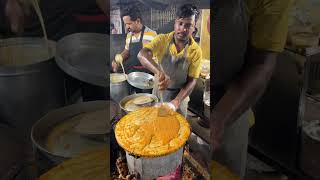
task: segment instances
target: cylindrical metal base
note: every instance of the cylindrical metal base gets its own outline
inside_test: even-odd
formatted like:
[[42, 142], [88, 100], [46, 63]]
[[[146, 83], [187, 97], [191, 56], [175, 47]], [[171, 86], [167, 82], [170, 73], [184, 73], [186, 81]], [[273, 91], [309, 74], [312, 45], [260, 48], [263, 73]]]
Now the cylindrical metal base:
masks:
[[137, 158], [131, 155], [127, 152], [126, 151], [126, 155], [128, 166], [130, 173], [135, 174], [139, 174], [141, 179], [144, 180], [150, 180], [157, 179], [157, 177], [161, 176], [165, 176], [176, 171], [179, 166], [181, 167], [183, 156], [183, 148], [182, 146], [179, 150], [166, 156], [151, 158], [147, 158], [143, 157]]

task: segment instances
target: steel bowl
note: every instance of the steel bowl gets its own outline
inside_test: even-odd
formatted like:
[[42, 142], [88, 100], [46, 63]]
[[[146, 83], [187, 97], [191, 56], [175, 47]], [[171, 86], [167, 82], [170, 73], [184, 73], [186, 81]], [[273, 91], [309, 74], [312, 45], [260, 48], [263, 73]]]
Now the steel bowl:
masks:
[[154, 76], [153, 76], [150, 74], [143, 72], [132, 72], [128, 74], [128, 80], [127, 78], [128, 83], [134, 87], [138, 88], [139, 89], [151, 89], [153, 88]]
[[159, 100], [158, 99], [155, 95], [146, 93], [140, 93], [136, 94], [130, 95], [122, 99], [119, 104], [121, 109], [126, 113], [132, 112], [131, 111], [125, 108], [125, 105], [128, 101], [141, 96], [148, 96], [154, 99], [154, 101], [145, 105], [144, 104], [144, 108], [146, 106], [153, 106], [157, 103], [158, 103]]

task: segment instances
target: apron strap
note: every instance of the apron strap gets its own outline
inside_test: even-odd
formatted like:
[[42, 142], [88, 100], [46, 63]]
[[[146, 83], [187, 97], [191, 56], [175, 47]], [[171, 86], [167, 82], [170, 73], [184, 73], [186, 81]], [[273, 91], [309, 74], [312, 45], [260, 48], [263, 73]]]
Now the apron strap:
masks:
[[144, 24], [141, 31], [141, 34], [139, 42], [142, 43], [145, 29], [145, 28]]
[[[145, 29], [145, 28], [144, 24], [140, 33], [142, 34], [140, 34], [140, 38], [139, 43], [142, 43]], [[130, 41], [129, 45], [130, 43], [131, 44], [132, 43], [132, 39], [133, 33], [131, 33]], [[129, 46], [130, 49], [130, 44]]]
[[[140, 33], [140, 37], [139, 42], [136, 42], [142, 45], [140, 46], [143, 47], [142, 41], [143, 41], [144, 32], [146, 27], [143, 25], [142, 29]], [[129, 68], [140, 69], [140, 70], [145, 69], [145, 67], [141, 65], [137, 65], [133, 66], [129, 66]], [[129, 46], [129, 51], [131, 46], [130, 45], [132, 42], [132, 38], [133, 34], [131, 34]]]

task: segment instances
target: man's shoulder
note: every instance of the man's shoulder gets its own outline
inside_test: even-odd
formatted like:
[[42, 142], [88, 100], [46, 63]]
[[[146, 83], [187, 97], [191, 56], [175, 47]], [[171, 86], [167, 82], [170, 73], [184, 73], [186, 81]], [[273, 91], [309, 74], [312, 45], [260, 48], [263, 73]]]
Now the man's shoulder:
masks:
[[143, 32], [147, 32], [156, 34], [158, 33], [154, 30], [153, 30], [150, 28], [146, 26], [145, 27], [145, 31]]
[[191, 41], [190, 49], [195, 52], [201, 52], [201, 48], [199, 44], [192, 38]]
[[193, 62], [198, 62], [196, 61], [201, 60], [202, 56], [202, 51], [200, 46], [192, 37], [191, 41], [191, 45], [189, 47], [189, 51], [188, 49], [189, 53], [188, 51], [189, 57], [193, 58], [190, 60]]
[[169, 33], [165, 34], [157, 34], [155, 38], [162, 43], [167, 43], [171, 40], [173, 36], [172, 33]]

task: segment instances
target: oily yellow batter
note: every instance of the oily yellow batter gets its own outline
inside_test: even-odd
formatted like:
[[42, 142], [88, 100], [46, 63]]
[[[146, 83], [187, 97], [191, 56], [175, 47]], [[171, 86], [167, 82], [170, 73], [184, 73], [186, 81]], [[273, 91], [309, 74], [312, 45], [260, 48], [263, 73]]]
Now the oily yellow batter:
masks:
[[110, 150], [109, 146], [105, 146], [105, 147], [92, 151], [82, 154], [76, 157], [66, 161], [54, 168], [49, 171], [40, 177], [39, 180], [96, 180], [105, 180], [110, 179], [110, 164], [109, 160], [110, 154]]
[[155, 100], [151, 97], [149, 96], [140, 96], [135, 98], [134, 97], [133, 103], [138, 105], [147, 104], [145, 103], [150, 103]]
[[153, 157], [162, 156], [168, 154], [177, 150], [183, 146], [189, 137], [191, 132], [190, 127], [187, 121], [183, 116], [176, 112], [172, 111], [165, 117], [158, 116], [159, 107], [144, 107], [128, 114], [121, 119], [116, 126], [115, 131], [116, 138], [118, 143], [122, 147], [127, 151], [135, 155], [146, 157]]
[[118, 83], [122, 82], [126, 80], [126, 78], [125, 74], [119, 73], [114, 73], [110, 74], [110, 82], [113, 83]]
[[0, 56], [0, 66], [18, 66], [27, 65], [35, 63], [46, 60], [54, 53], [52, 47], [51, 49], [49, 41], [48, 39], [44, 21], [39, 4], [38, 0], [19, 0], [19, 1], [22, 5], [22, 7], [26, 13], [26, 14], [30, 14], [30, 8], [29, 8], [31, 5], [34, 9], [39, 19], [44, 38], [45, 47], [47, 48], [43, 49], [27, 47], [20, 46], [22, 47], [15, 46], [13, 47], [6, 44], [6, 41], [0, 42], [1, 47]]
[[49, 59], [53, 55], [50, 55], [46, 49], [47, 48], [40, 48], [28, 46], [19, 45], [15, 46], [8, 46], [4, 45], [7, 47], [1, 47], [0, 50], [0, 66], [21, 66], [33, 64], [41, 62]]

